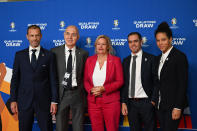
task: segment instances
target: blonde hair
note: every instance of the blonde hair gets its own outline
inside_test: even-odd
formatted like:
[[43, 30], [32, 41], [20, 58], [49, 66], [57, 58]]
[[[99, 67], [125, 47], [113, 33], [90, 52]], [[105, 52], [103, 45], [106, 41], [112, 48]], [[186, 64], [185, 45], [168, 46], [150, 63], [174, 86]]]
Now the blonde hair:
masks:
[[98, 40], [102, 38], [106, 40], [107, 44], [107, 51], [109, 54], [113, 54], [113, 49], [111, 43], [111, 41], [109, 37], [105, 35], [100, 35], [96, 38], [95, 42], [94, 47], [95, 45], [95, 53], [97, 53], [96, 50], [96, 45], [98, 41]]

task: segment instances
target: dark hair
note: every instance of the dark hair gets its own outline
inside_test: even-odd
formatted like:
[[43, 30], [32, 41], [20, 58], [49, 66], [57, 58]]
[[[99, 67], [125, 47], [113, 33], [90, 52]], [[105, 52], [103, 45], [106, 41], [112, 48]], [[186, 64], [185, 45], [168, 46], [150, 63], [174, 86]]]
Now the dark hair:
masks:
[[169, 39], [172, 37], [172, 31], [167, 23], [168, 22], [162, 22], [155, 31], [155, 38], [157, 34], [161, 32], [163, 33], [167, 33], [166, 34]]
[[140, 33], [136, 32], [133, 32], [129, 33], [127, 38], [132, 35], [138, 35], [140, 42], [142, 39], [142, 37]]
[[41, 30], [39, 26], [35, 25], [32, 25], [28, 27], [27, 30], [27, 35], [29, 30], [30, 29], [39, 29], [39, 30], [41, 34]]

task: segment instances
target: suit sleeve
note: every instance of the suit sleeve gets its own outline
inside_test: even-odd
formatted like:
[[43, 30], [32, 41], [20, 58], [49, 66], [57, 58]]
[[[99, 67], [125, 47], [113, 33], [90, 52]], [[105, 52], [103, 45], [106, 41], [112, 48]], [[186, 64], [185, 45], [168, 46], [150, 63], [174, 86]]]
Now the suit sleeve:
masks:
[[17, 100], [18, 90], [20, 79], [20, 66], [19, 62], [20, 64], [19, 58], [19, 54], [17, 53], [16, 52], [13, 66], [12, 78], [11, 79], [11, 83], [10, 88], [11, 86], [10, 93], [10, 99], [13, 103], [14, 101], [16, 102]]
[[[126, 86], [126, 82], [127, 81], [125, 81], [123, 85], [121, 89], [120, 95], [121, 97], [121, 102], [123, 103], [127, 103], [127, 99], [128, 95], [127, 97], [128, 93], [127, 89], [128, 89]], [[126, 80], [126, 76], [127, 77], [130, 77], [125, 75], [129, 73], [126, 72], [125, 62], [125, 59], [124, 59], [122, 64], [123, 68], [123, 74], [124, 80]]]
[[108, 83], [105, 85], [104, 86], [106, 94], [109, 94], [120, 89], [123, 84], [123, 71], [120, 58], [117, 59], [116, 58], [114, 62], [115, 66], [115, 70], [114, 79], [112, 82]]
[[156, 66], [157, 64], [157, 60], [155, 56], [151, 57], [153, 58], [152, 61], [151, 65], [152, 63], [152, 71], [153, 85], [153, 90], [151, 100], [152, 101], [156, 103], [158, 102], [159, 92], [159, 88], [158, 90], [159, 86], [158, 87], [159, 83], [158, 74]]
[[87, 59], [86, 64], [85, 62], [84, 76], [84, 86], [88, 94], [91, 94], [91, 89], [92, 87], [90, 83], [90, 78], [88, 76], [89, 69], [90, 59]]
[[177, 78], [177, 85], [178, 87], [177, 94], [174, 94], [177, 96], [176, 99], [175, 107], [173, 108], [176, 108], [183, 109], [186, 101], [186, 99], [185, 101], [186, 97], [187, 93], [186, 95], [188, 84], [188, 63], [187, 59], [185, 55], [184, 55], [181, 57], [177, 58], [177, 63], [176, 68], [177, 66], [176, 70], [177, 76], [176, 74]]
[[85, 52], [83, 58], [83, 65], [82, 74], [82, 78], [81, 85], [84, 90], [84, 80], [85, 68], [85, 64], [89, 55], [89, 53], [87, 52]]
[[52, 99], [51, 97], [51, 102], [55, 102], [58, 103], [58, 96], [57, 89], [58, 85], [57, 72], [56, 61], [55, 56], [52, 52], [51, 54], [50, 63], [50, 68], [49, 72], [51, 91]]

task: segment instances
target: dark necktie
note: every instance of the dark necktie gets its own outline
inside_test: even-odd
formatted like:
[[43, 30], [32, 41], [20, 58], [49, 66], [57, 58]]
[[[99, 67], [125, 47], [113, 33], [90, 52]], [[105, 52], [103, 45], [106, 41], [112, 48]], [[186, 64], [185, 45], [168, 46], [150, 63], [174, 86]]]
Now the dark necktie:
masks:
[[133, 56], [132, 66], [131, 75], [131, 97], [133, 98], [135, 95], [135, 87], [136, 73], [136, 60], [137, 56]]
[[68, 87], [72, 88], [72, 50], [69, 50], [69, 54], [70, 52], [67, 62], [67, 71], [70, 75], [69, 79], [68, 80]]
[[31, 64], [34, 70], [36, 67], [36, 60], [37, 62], [35, 52], [38, 50], [35, 49], [30, 50], [33, 52], [31, 56]]

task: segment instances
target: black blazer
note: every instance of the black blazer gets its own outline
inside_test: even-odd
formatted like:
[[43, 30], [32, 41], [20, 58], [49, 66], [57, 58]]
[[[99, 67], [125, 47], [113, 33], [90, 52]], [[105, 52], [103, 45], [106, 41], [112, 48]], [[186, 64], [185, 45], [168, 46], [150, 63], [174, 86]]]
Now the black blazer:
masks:
[[[141, 70], [141, 78], [142, 86], [145, 92], [150, 100], [155, 102], [157, 101], [156, 97], [157, 98], [155, 93], [153, 93], [155, 89], [156, 86], [155, 86], [157, 75], [155, 69], [154, 62], [155, 64], [155, 56], [154, 56], [143, 51], [142, 57]], [[128, 99], [128, 93], [130, 77], [130, 67], [131, 55], [130, 55], [124, 59], [123, 62], [124, 82], [125, 81], [121, 91], [121, 102], [123, 103], [127, 103]]]
[[47, 50], [46, 50], [41, 47], [37, 63], [36, 69], [33, 69], [30, 63], [29, 56], [29, 48], [16, 52], [15, 59], [13, 67], [13, 72], [11, 82], [11, 101], [15, 101], [18, 103], [18, 107], [19, 111], [21, 110], [25, 110], [31, 107], [33, 102], [34, 102], [40, 107], [38, 108], [45, 111], [49, 111], [50, 109], [51, 102], [58, 102], [57, 89], [57, 76], [55, 62], [55, 57], [52, 53]]
[[[160, 108], [163, 109], [170, 109], [177, 108], [182, 109], [188, 106], [187, 98], [186, 94], [188, 85], [188, 63], [186, 55], [180, 51], [173, 47], [165, 61], [160, 73], [160, 78], [158, 86], [158, 88], [156, 89], [160, 90], [161, 97]], [[160, 61], [161, 56], [160, 54], [157, 58], [157, 72], [158, 72]]]

